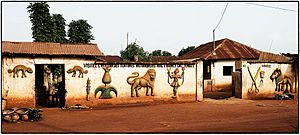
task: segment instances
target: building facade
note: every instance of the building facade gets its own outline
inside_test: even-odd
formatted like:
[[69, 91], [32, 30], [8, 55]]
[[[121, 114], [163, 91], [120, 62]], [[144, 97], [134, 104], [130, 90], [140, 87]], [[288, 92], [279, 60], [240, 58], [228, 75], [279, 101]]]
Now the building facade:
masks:
[[[4, 41], [2, 45], [2, 102], [6, 103], [7, 107], [56, 107], [71, 106], [77, 104], [92, 106], [97, 106], [103, 104], [119, 104], [166, 100], [173, 100], [175, 95], [177, 101], [194, 101], [203, 99], [202, 93], [201, 72], [197, 72], [201, 67], [202, 63], [188, 62], [127, 62], [119, 61], [119, 58], [105, 57], [96, 44], [70, 44], [48, 43], [18, 42], [8, 42]], [[118, 59], [118, 61], [113, 61], [113, 59]], [[176, 92], [174, 95], [174, 88]]]

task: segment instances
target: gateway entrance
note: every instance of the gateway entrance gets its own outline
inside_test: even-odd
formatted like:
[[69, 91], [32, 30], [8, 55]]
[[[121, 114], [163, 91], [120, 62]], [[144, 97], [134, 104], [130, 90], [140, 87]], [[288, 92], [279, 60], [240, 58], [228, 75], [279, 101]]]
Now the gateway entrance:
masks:
[[65, 85], [65, 76], [64, 65], [62, 64], [36, 64], [35, 67], [35, 86], [36, 106], [45, 107], [63, 107], [65, 104], [65, 92], [66, 94]]

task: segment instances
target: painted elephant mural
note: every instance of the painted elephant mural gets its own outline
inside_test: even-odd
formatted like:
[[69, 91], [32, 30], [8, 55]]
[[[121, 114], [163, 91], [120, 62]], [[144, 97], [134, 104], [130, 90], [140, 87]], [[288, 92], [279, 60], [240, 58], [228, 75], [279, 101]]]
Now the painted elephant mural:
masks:
[[[143, 87], [147, 88], [146, 89], [146, 96], [149, 96], [148, 92], [150, 87], [151, 91], [151, 96], [154, 96], [154, 86], [156, 75], [156, 71], [153, 69], [148, 69], [144, 76], [140, 77], [138, 72], [135, 72], [131, 73], [135, 76], [129, 76], [127, 79], [127, 83], [131, 85], [131, 97], [134, 97], [134, 90], [136, 94], [136, 97], [139, 97], [138, 90], [139, 90]], [[134, 78], [133, 80], [129, 80], [132, 78]]]
[[292, 81], [290, 77], [283, 75], [281, 70], [277, 68], [277, 70], [276, 68], [270, 76], [271, 81], [272, 80], [273, 83], [275, 79], [275, 84], [276, 86], [275, 91], [279, 92], [282, 91], [289, 93], [292, 93]]
[[113, 98], [111, 94], [111, 92], [114, 92], [117, 98], [117, 92], [116, 88], [112, 87], [114, 86], [107, 85], [110, 84], [112, 80], [111, 81], [111, 77], [109, 73], [111, 69], [111, 67], [107, 66], [105, 67], [103, 67], [103, 68], [105, 72], [102, 78], [102, 83], [105, 85], [102, 85], [96, 88], [95, 93], [94, 97], [95, 96], [96, 97], [98, 92], [101, 92], [101, 94], [99, 98], [100, 99], [109, 99]]

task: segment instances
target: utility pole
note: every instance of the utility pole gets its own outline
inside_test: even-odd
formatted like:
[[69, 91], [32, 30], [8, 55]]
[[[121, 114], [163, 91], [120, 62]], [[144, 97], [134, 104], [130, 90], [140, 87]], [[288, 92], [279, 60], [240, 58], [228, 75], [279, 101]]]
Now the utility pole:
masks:
[[216, 55], [215, 50], [215, 29], [213, 29], [213, 49], [212, 54], [215, 55]]
[[127, 45], [126, 43], [127, 46], [125, 47], [128, 47], [128, 42], [129, 32], [127, 32]]

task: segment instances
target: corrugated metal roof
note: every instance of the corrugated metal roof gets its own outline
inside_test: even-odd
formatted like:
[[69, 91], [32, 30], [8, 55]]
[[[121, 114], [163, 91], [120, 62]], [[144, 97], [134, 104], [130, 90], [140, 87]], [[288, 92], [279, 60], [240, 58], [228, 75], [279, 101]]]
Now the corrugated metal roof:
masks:
[[215, 55], [213, 55], [213, 42], [210, 42], [199, 46], [193, 50], [187, 53], [180, 57], [180, 59], [185, 59], [202, 58], [206, 60], [223, 59], [258, 59], [260, 54], [259, 55], [259, 51], [255, 49], [245, 45], [229, 39], [225, 38], [217, 41], [215, 41]]
[[101, 58], [105, 61], [108, 62], [121, 62], [124, 60], [122, 58], [118, 56], [106, 55], [107, 56], [103, 56], [99, 57]]
[[262, 61], [272, 61], [281, 62], [285, 62], [292, 61], [292, 58], [287, 57], [282, 55], [269, 53], [265, 52], [261, 52], [260, 55], [259, 60]]
[[98, 44], [63, 44], [59, 43], [39, 42], [18, 42], [2, 41], [2, 53], [15, 54], [26, 54], [45, 55], [75, 55], [94, 56], [103, 56], [103, 54], [99, 49], [97, 45]]
[[173, 60], [175, 60], [179, 57], [175, 56], [152, 56], [150, 60], [152, 62], [169, 62]]

